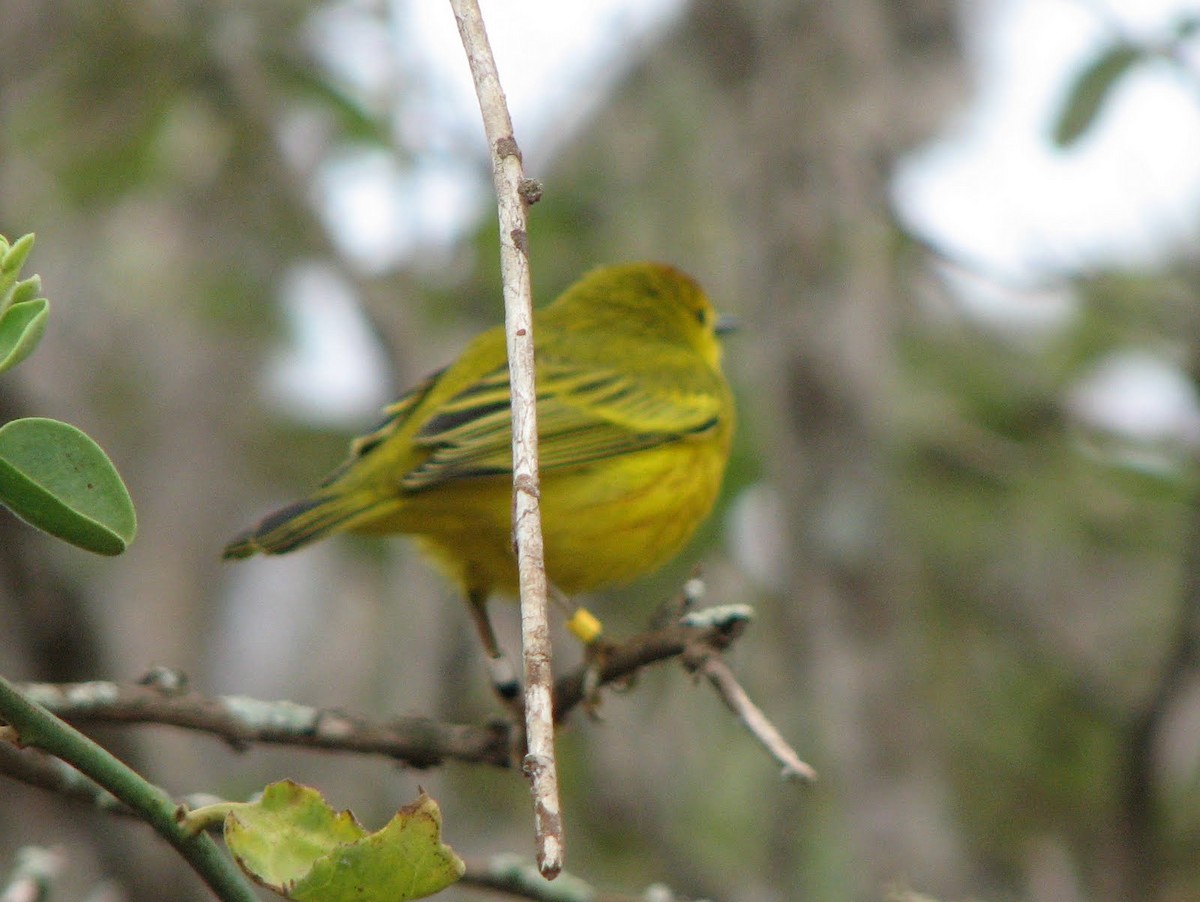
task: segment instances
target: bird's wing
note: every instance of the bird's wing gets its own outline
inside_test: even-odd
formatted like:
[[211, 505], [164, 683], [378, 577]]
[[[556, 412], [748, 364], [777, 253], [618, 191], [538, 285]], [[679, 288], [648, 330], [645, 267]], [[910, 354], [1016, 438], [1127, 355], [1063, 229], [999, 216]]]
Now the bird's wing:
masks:
[[349, 471], [361, 458], [383, 445], [405, 427], [409, 420], [445, 373], [447, 368], [442, 368], [430, 375], [384, 409], [384, 418], [369, 432], [352, 441], [349, 458], [322, 481], [322, 486], [327, 486], [337, 481]]
[[[565, 362], [542, 362], [538, 368], [539, 465], [542, 472], [580, 466], [706, 433], [717, 427], [723, 398], [708, 383], [682, 388], [676, 380], [651, 380], [627, 370], [584, 368]], [[506, 365], [495, 369], [440, 405], [414, 436], [414, 442], [430, 451], [427, 458], [403, 477], [403, 487], [416, 491], [454, 480], [511, 473], [511, 430], [508, 371]]]

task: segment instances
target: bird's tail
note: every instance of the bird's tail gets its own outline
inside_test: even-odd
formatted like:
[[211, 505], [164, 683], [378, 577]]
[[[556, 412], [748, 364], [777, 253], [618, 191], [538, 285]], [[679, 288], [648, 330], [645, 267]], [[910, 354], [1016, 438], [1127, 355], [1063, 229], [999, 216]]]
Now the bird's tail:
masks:
[[378, 496], [368, 491], [350, 492], [323, 492], [292, 503], [268, 515], [255, 526], [239, 535], [226, 546], [222, 556], [227, 559], [241, 559], [257, 554], [282, 554], [308, 544], [333, 532], [352, 527], [356, 522], [361, 522], [379, 506]]

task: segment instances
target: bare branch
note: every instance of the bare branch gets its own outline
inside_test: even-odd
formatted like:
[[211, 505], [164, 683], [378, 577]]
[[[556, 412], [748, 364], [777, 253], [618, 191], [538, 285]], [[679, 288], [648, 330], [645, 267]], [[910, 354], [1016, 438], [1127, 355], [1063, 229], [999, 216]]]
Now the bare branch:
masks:
[[21, 749], [4, 742], [0, 742], [0, 773], [26, 784], [50, 791], [60, 796], [89, 805], [105, 812], [138, 816], [134, 812], [93, 781], [68, 764], [50, 755], [32, 748]]
[[564, 853], [551, 704], [551, 650], [547, 612], [547, 589], [540, 518], [532, 298], [526, 220], [526, 199], [540, 196], [540, 187], [534, 187], [524, 175], [521, 157], [477, 0], [450, 0], [475, 84], [493, 164], [493, 179], [498, 200], [501, 268], [504, 288], [513, 424], [514, 530], [518, 561], [524, 662], [527, 753], [523, 769], [530, 779], [534, 802], [539, 869], [550, 880], [562, 867]]
[[[207, 696], [186, 689], [186, 679], [173, 671], [166, 680], [160, 671], [148, 682], [131, 683], [25, 684], [20, 690], [71, 724], [136, 723], [169, 725], [206, 733], [242, 751], [257, 743], [283, 744], [326, 751], [382, 755], [418, 768], [432, 767], [450, 760], [510, 768], [515, 726], [509, 723], [460, 724], [419, 717], [405, 717], [379, 722], [358, 714], [282, 701], [266, 701], [239, 696]], [[691, 671], [703, 674], [752, 733], [784, 767], [786, 776], [809, 780], [815, 777], [740, 687], [721, 655], [745, 631], [749, 610], [735, 604], [690, 614], [683, 620], [603, 646], [594, 659], [560, 678], [553, 689], [553, 710], [559, 723], [603, 686], [626, 682], [644, 668], [679, 657]], [[31, 772], [13, 756], [0, 753], [0, 772], [69, 795], [77, 795], [70, 778]]]
[[640, 902], [689, 902], [662, 884], [651, 885], [638, 895], [605, 892], [597, 889], [578, 877], [565, 872], [553, 885], [544, 880], [534, 866], [514, 855], [501, 854], [486, 861], [467, 861], [461, 884], [505, 894], [510, 897], [538, 902]]
[[241, 696], [208, 697], [195, 692], [166, 690], [140, 683], [94, 682], [68, 685], [30, 684], [20, 687], [27, 695], [70, 723], [150, 723], [171, 725], [211, 734], [240, 750], [261, 742], [326, 750], [378, 754], [397, 759], [419, 769], [441, 764], [447, 759], [505, 767], [510, 766], [509, 727], [502, 723], [477, 726], [448, 723], [420, 717], [404, 717], [381, 723], [356, 714], [283, 701], [264, 701]]
[[629, 902], [638, 902], [646, 897], [601, 893], [580, 878], [563, 872], [553, 884], [548, 883], [532, 864], [514, 855], [498, 855], [486, 861], [468, 861], [460, 884], [501, 893], [509, 897], [537, 902]]
[[723, 658], [710, 651], [702, 654], [697, 664], [697, 672], [705, 676], [716, 690], [719, 696], [738, 717], [746, 728], [783, 767], [782, 776], [786, 779], [813, 783], [817, 778], [817, 772], [800, 758], [758, 706], [751, 700], [734, 675]]

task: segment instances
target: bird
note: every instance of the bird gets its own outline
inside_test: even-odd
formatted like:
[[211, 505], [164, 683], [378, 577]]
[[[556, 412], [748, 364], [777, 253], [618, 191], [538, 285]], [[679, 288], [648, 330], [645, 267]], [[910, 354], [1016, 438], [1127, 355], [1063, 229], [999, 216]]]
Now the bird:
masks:
[[[722, 370], [721, 335], [730, 328], [694, 279], [667, 263], [639, 262], [594, 268], [533, 316], [541, 511], [547, 577], [553, 587], [569, 596], [636, 580], [675, 557], [714, 508], [729, 458], [735, 423], [734, 395]], [[509, 373], [502, 325], [479, 334], [453, 362], [429, 376], [389, 406], [379, 427], [352, 441], [349, 457], [309, 495], [270, 514], [225, 546], [225, 559], [287, 553], [333, 533], [402, 534], [411, 537], [463, 592], [497, 684], [502, 696], [516, 693], [515, 677], [504, 677], [503, 658], [485, 607], [491, 595], [517, 593], [518, 575], [512, 535], [512, 459]]]

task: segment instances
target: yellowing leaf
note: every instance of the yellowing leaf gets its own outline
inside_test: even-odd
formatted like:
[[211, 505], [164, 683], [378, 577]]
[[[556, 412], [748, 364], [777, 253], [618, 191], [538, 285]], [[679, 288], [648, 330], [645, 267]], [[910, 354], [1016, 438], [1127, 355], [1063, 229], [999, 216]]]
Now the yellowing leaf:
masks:
[[231, 806], [225, 821], [225, 841], [241, 867], [257, 882], [290, 899], [308, 902], [405, 902], [435, 894], [460, 878], [465, 868], [460, 858], [440, 840], [441, 817], [436, 803], [424, 794], [403, 809], [380, 831], [368, 834], [349, 811], [334, 812], [317, 791], [286, 780], [266, 787], [261, 801]]

